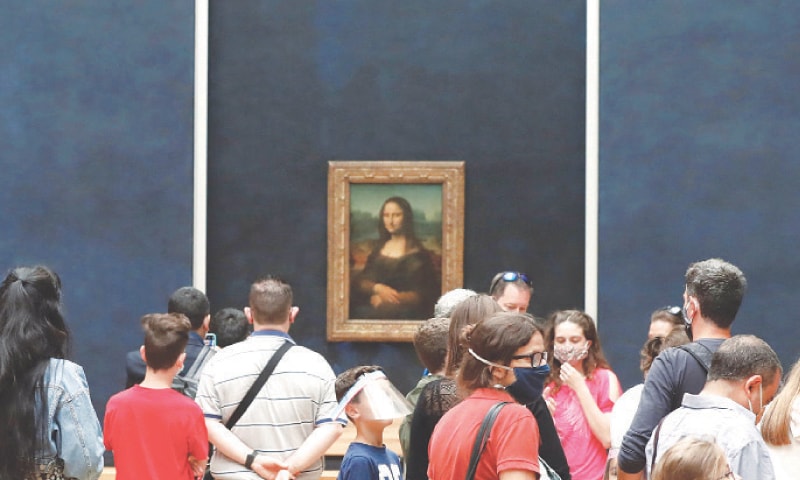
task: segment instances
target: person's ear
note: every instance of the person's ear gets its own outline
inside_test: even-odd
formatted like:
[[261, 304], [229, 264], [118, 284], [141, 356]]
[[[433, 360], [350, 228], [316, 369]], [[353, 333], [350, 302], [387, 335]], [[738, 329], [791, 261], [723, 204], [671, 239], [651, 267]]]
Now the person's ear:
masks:
[[491, 366], [489, 366], [490, 372], [495, 383], [501, 383], [502, 385], [502, 380], [508, 375], [508, 371], [504, 369]]
[[290, 324], [295, 322], [293, 321], [295, 321], [300, 309], [296, 306], [292, 306], [290, 310], [289, 318]]
[[350, 419], [354, 419], [354, 420], [360, 417], [360, 413], [357, 407], [351, 402], [345, 407], [345, 413]]
[[745, 380], [744, 386], [749, 398], [752, 395], [758, 395], [759, 389], [764, 387], [762, 386], [763, 380], [762, 376], [757, 374], [750, 377]]
[[143, 345], [141, 346], [139, 351], [141, 359], [146, 363], [146, 361], [145, 346]]
[[207, 314], [204, 319], [202, 325], [207, 332], [209, 330], [211, 315], [209, 314]]
[[687, 300], [686, 311], [687, 317], [691, 319], [695, 319], [700, 312], [699, 302], [696, 297], [691, 295], [687, 295]]
[[253, 324], [253, 321], [252, 312], [250, 308], [251, 307], [244, 307], [243, 311], [246, 317], [249, 324]]
[[182, 352], [177, 359], [174, 366], [178, 366], [181, 370], [183, 368], [186, 356], [186, 352]]

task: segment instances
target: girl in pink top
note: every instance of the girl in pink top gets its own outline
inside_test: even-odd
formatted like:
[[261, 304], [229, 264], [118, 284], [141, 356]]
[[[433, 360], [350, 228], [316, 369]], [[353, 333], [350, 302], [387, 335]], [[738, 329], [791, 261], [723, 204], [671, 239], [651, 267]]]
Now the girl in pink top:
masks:
[[544, 395], [553, 417], [570, 469], [573, 480], [600, 480], [603, 476], [610, 440], [610, 413], [614, 403], [621, 394], [621, 387], [604, 356], [593, 319], [585, 313], [577, 310], [555, 312], [551, 318], [552, 325], [548, 340], [548, 349], [553, 352], [551, 381]]

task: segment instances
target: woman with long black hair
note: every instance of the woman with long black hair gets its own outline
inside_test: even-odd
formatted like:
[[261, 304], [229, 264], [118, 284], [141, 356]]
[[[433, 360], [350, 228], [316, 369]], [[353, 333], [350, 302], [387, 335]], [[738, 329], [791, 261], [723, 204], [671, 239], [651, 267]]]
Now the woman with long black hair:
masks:
[[61, 283], [59, 277], [46, 266], [18, 267], [11, 271], [0, 285], [0, 426], [0, 479], [51, 479], [70, 478], [95, 480], [103, 470], [103, 451], [102, 432], [97, 415], [90, 401], [88, 385], [82, 367], [65, 359], [69, 343], [69, 334], [61, 309]]

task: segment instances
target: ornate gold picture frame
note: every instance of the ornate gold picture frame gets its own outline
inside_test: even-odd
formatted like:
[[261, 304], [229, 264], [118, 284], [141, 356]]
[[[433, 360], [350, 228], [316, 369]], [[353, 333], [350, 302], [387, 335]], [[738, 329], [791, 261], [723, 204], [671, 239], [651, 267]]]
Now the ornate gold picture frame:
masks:
[[414, 332], [421, 322], [433, 316], [433, 304], [443, 292], [463, 286], [464, 161], [330, 161], [329, 166], [328, 189], [328, 273], [327, 296], [327, 340], [332, 341], [412, 341]]

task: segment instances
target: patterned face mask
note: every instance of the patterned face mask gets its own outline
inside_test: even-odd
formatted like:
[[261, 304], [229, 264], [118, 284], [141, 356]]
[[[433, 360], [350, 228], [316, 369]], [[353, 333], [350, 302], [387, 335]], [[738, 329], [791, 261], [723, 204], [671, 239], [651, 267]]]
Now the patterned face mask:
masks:
[[587, 357], [589, 346], [588, 341], [581, 346], [579, 346], [568, 344], [554, 346], [554, 357], [562, 363], [567, 363], [576, 360], [582, 360]]

